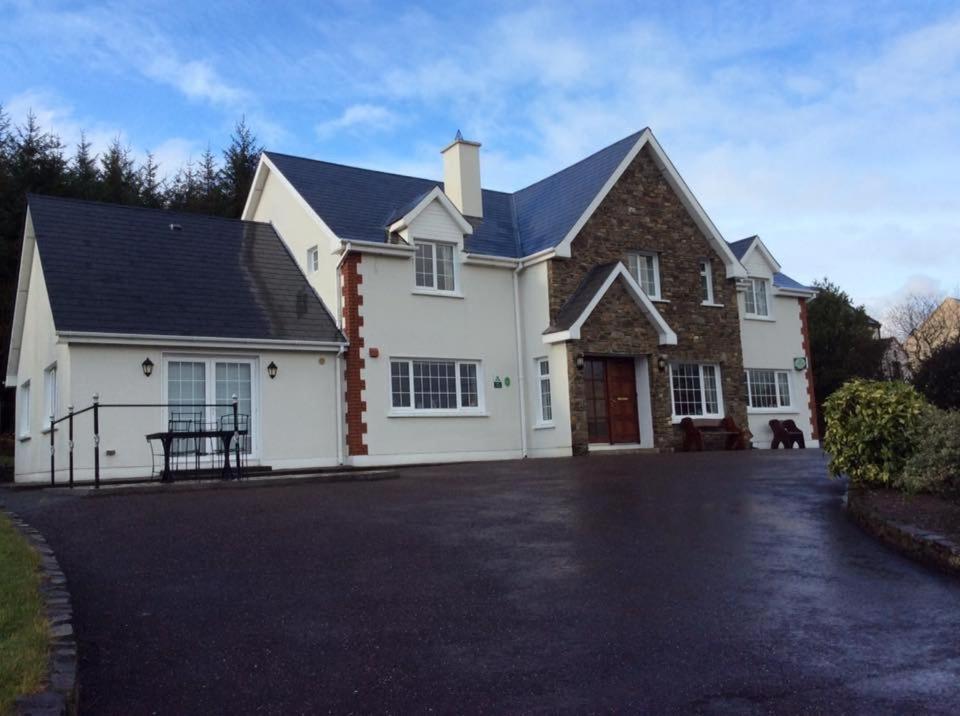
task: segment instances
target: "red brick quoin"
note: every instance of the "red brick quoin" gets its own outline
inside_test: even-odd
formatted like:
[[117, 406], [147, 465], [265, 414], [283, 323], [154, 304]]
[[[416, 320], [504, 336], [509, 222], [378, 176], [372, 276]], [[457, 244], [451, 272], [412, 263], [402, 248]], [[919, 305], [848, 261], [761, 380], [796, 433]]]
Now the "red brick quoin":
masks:
[[361, 334], [363, 318], [359, 311], [364, 301], [359, 289], [364, 279], [358, 270], [362, 257], [359, 253], [350, 253], [343, 261], [340, 267], [343, 304], [344, 331], [349, 343], [345, 356], [345, 365], [346, 439], [348, 455], [368, 455], [368, 450], [365, 440], [367, 425], [364, 419], [367, 404], [362, 399], [362, 392], [366, 386], [361, 374], [366, 365], [362, 355], [364, 340]]
[[807, 300], [802, 299], [798, 299], [800, 310], [800, 314], [802, 337], [802, 346], [807, 362], [806, 375], [808, 390], [808, 406], [810, 411], [811, 421], [811, 435], [812, 439], [819, 440], [817, 408], [814, 388], [812, 358], [807, 313]]

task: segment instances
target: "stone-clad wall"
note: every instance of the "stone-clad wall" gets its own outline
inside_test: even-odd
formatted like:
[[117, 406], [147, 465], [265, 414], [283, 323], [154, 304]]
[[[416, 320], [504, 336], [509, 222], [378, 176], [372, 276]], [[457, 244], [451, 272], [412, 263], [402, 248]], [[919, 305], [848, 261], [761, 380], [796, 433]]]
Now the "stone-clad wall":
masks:
[[[576, 354], [650, 355], [651, 397], [656, 448], [666, 449], [677, 446], [679, 430], [672, 425], [668, 373], [656, 370], [657, 356], [662, 354], [670, 360], [720, 363], [724, 408], [740, 425], [747, 426], [742, 352], [735, 283], [726, 279], [723, 261], [705, 238], [663, 176], [648, 148], [643, 148], [572, 243], [571, 258], [550, 260], [549, 274], [551, 320], [593, 266], [613, 260], [623, 260], [629, 251], [650, 251], [659, 253], [662, 302], [654, 304], [678, 336], [677, 346], [658, 346], [655, 332], [620, 281], [612, 287], [584, 325], [579, 339], [568, 350], [571, 411], [574, 452], [585, 452], [587, 444], [586, 416], [582, 376], [575, 367]], [[711, 259], [715, 300], [723, 307], [701, 306], [699, 260]]]

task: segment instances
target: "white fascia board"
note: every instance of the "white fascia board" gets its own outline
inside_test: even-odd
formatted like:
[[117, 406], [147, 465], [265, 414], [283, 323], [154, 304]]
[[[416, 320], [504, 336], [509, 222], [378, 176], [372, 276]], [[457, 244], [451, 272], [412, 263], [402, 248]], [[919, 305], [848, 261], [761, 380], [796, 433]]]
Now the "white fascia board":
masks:
[[763, 259], [772, 269], [774, 273], [780, 272], [782, 268], [759, 236], [755, 236], [753, 240], [741, 259], [741, 263], [745, 265], [748, 258], [754, 251], [759, 251]]
[[546, 249], [539, 251], [522, 258], [521, 261], [521, 266], [524, 268], [552, 259], [557, 255], [555, 247], [551, 247]]
[[464, 234], [469, 235], [473, 234], [473, 227], [439, 187], [436, 186], [410, 211], [400, 219], [389, 226], [389, 230], [391, 233], [400, 231], [408, 227], [427, 206], [436, 201], [445, 209]]
[[790, 288], [783, 288], [774, 286], [774, 290], [773, 292], [775, 296], [806, 298], [814, 298], [817, 294], [817, 292], [812, 290], [794, 289]]
[[519, 260], [500, 256], [465, 253], [463, 263], [471, 265], [478, 265], [509, 269], [516, 269], [520, 264]]
[[257, 348], [264, 350], [289, 351], [336, 352], [347, 342], [333, 342], [205, 337], [180, 336], [145, 334], [130, 334], [66, 331], [57, 331], [59, 342], [69, 344], [134, 345], [184, 346], [192, 348], [204, 347], [219, 348], [240, 348], [244, 349]]
[[659, 345], [677, 345], [677, 335], [670, 327], [650, 299], [630, 274], [622, 263], [618, 263], [577, 319], [568, 330], [551, 334], [546, 334], [543, 338], [543, 343], [553, 343], [565, 340], [579, 340], [582, 326], [592, 313], [609, 289], [618, 278], [623, 279], [630, 294], [641, 310], [647, 317], [657, 332]]
[[746, 276], [746, 271], [734, 255], [720, 233], [693, 194], [655, 138], [651, 130], [647, 127], [639, 138], [572, 228], [556, 248], [556, 256], [569, 258], [571, 254], [571, 243], [643, 147], [649, 145], [666, 174], [666, 178], [695, 222], [708, 239], [724, 262], [727, 278]]
[[[317, 213], [269, 158], [264, 152], [261, 156], [261, 163], [258, 167], [258, 174], [263, 166], [276, 176], [282, 185], [293, 195], [295, 199], [320, 228], [322, 234], [326, 236], [333, 249], [342, 241], [336, 234]], [[254, 194], [255, 182], [247, 201], [249, 205]], [[264, 176], [263, 180], [265, 184], [267, 176]], [[257, 196], [257, 203], [260, 195], [258, 191]], [[251, 211], [256, 208], [253, 204]], [[243, 215], [246, 216], [246, 207]], [[262, 192], [262, 184], [259, 191]]]
[[26, 215], [19, 269], [11, 336], [8, 355], [5, 384], [9, 387], [16, 385], [19, 366], [19, 361], [22, 344], [28, 295], [32, 272], [33, 257], [36, 250], [36, 240], [29, 206], [28, 204]]
[[269, 171], [264, 162], [264, 155], [261, 153], [252, 183], [241, 216], [242, 220], [252, 221], [259, 204], [259, 202]]
[[350, 240], [348, 241], [343, 241], [330, 253], [335, 254], [342, 254], [343, 258], [349, 253], [354, 251], [362, 253], [366, 253], [397, 257], [402, 258], [410, 258], [414, 256], [416, 248], [408, 244], [392, 244], [360, 240]]

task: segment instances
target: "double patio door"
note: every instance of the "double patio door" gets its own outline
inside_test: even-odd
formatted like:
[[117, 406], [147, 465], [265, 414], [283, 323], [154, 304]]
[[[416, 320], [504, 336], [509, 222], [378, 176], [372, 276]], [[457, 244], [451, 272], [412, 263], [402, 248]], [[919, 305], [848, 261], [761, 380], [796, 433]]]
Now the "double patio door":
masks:
[[241, 437], [241, 450], [250, 456], [254, 451], [257, 408], [255, 397], [255, 359], [222, 359], [199, 357], [177, 357], [166, 360], [165, 366], [167, 401], [167, 419], [173, 429], [190, 429], [188, 424], [193, 422], [207, 426], [218, 426], [223, 422], [229, 428], [232, 423], [232, 398], [235, 394], [238, 399], [238, 415], [247, 416], [247, 424], [241, 423], [240, 427], [248, 430], [248, 435]]
[[589, 357], [584, 360], [584, 373], [589, 442], [615, 444], [640, 443], [635, 365], [633, 358], [605, 358]]

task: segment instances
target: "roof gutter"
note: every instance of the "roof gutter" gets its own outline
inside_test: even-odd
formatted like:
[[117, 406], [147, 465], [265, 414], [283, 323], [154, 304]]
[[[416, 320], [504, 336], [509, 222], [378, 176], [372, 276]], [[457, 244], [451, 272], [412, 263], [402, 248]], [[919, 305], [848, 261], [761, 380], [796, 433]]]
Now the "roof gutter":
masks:
[[101, 332], [58, 331], [57, 335], [60, 343], [115, 345], [142, 345], [146, 344], [175, 347], [186, 344], [194, 347], [201, 346], [222, 347], [261, 348], [271, 350], [285, 350], [335, 352], [349, 343], [345, 341], [316, 341], [211, 337], [182, 336], [172, 335], [111, 333]]

